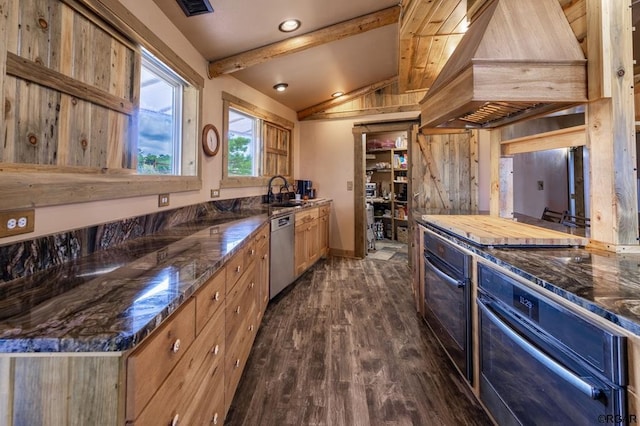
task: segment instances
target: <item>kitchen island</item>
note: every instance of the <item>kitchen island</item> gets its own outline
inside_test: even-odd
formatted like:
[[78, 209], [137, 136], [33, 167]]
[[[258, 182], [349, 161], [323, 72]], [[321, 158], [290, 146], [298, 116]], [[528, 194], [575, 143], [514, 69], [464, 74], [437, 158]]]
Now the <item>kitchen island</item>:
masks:
[[[612, 385], [612, 392], [622, 389], [621, 405], [596, 406], [597, 414], [613, 413], [637, 414], [640, 372], [637, 360], [640, 348], [640, 255], [605, 252], [572, 245], [583, 238], [567, 232], [559, 238], [560, 244], [550, 240], [547, 246], [526, 245], [528, 235], [511, 246], [498, 234], [496, 240], [505, 244], [490, 244], [485, 228], [479, 237], [460, 230], [453, 231], [442, 223], [463, 222], [473, 216], [452, 216], [453, 220], [439, 220], [439, 216], [417, 215], [413, 217], [418, 225], [415, 239], [418, 247], [414, 256], [417, 265], [421, 265], [422, 246], [428, 235], [449, 243], [471, 256], [473, 272], [470, 276], [469, 284], [471, 289], [468, 305], [470, 353], [472, 353], [473, 373], [470, 382], [476, 394], [486, 404], [498, 407], [492, 414], [499, 421], [509, 422], [510, 414], [517, 411], [514, 406], [502, 405], [495, 396], [489, 396], [496, 385], [513, 379], [511, 390], [503, 390], [505, 395], [513, 394], [514, 385], [523, 392], [514, 375], [491, 380], [491, 365], [496, 365], [494, 371], [520, 371], [519, 376], [529, 377], [529, 389], [538, 389], [535, 378], [551, 383], [542, 364], [535, 368], [525, 355], [516, 355], [516, 336], [512, 341], [493, 323], [513, 316], [534, 325], [534, 335], [556, 325], [561, 329], [558, 341], [568, 340], [570, 344], [583, 348], [590, 348], [606, 358], [609, 349], [620, 354], [620, 364], [613, 361], [613, 355], [606, 363], [620, 365], [622, 388]], [[424, 292], [425, 271], [417, 271], [418, 283], [413, 285], [419, 311], [425, 309], [430, 303]], [[618, 349], [608, 347], [604, 340], [600, 341], [598, 328], [627, 338]], [[584, 325], [571, 328], [568, 321], [555, 314], [550, 317], [548, 305], [571, 316]], [[499, 305], [500, 300], [504, 300], [508, 314], [493, 315], [488, 307]], [[533, 420], [537, 409], [530, 406], [530, 412], [522, 411], [521, 415]], [[561, 399], [558, 394], [556, 400], [570, 407], [574, 401]], [[587, 418], [596, 425], [598, 416], [590, 412]], [[576, 388], [561, 395], [580, 395]], [[560, 230], [557, 224], [549, 224], [548, 229]], [[500, 353], [511, 353], [510, 358], [500, 358]], [[547, 236], [547, 229], [539, 228], [541, 236]], [[492, 298], [489, 289], [503, 299]], [[542, 406], [553, 408], [553, 403], [543, 402]], [[477, 216], [479, 224], [488, 216]], [[605, 371], [604, 363], [595, 363]], [[597, 392], [590, 401], [599, 399]], [[524, 368], [537, 372], [534, 376]], [[526, 401], [524, 392], [519, 400]], [[592, 362], [593, 358], [586, 356], [586, 361]], [[511, 294], [510, 285], [516, 286]], [[504, 219], [506, 227], [511, 222]], [[592, 330], [594, 335], [586, 338]], [[505, 346], [499, 350], [498, 343]], [[533, 220], [539, 226], [544, 224]], [[582, 372], [578, 376], [587, 377]]]

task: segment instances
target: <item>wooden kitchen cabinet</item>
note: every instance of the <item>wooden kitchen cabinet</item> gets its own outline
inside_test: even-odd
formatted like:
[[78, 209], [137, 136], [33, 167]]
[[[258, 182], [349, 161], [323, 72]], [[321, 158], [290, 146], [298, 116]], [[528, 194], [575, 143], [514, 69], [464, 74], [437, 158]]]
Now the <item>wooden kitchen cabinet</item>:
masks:
[[[142, 412], [132, 424], [138, 426], [165, 424], [171, 424], [176, 420], [181, 424], [209, 424], [215, 417], [222, 418], [224, 407], [224, 389], [221, 385], [223, 378], [223, 358], [225, 341], [224, 334], [224, 310], [219, 310], [203, 330], [201, 335], [187, 351], [183, 357], [159, 388]], [[210, 380], [217, 380], [217, 386], [211, 386]]]
[[270, 229], [269, 224], [265, 224], [260, 230], [255, 239], [257, 254], [257, 258], [256, 271], [258, 290], [256, 293], [257, 319], [257, 323], [260, 324], [269, 301], [270, 269], [269, 245]]
[[127, 360], [127, 401], [126, 406], [127, 420], [132, 421], [136, 419], [192, 344], [195, 338], [195, 305], [194, 300], [189, 300], [176, 312], [167, 319], [164, 324], [131, 353]]
[[328, 256], [329, 252], [329, 218], [331, 206], [328, 204], [319, 207], [318, 240], [319, 252], [319, 256], [324, 258]]
[[315, 262], [320, 256], [319, 251], [318, 218], [319, 212], [319, 208], [312, 208], [295, 213], [295, 232], [294, 253], [295, 275], [299, 276]]

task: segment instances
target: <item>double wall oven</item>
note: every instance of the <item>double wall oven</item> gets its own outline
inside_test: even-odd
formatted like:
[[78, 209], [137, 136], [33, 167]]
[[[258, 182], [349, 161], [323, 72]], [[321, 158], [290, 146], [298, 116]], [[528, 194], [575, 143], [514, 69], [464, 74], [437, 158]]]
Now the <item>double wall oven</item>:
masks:
[[480, 342], [480, 398], [499, 425], [569, 425], [626, 424], [626, 338], [604, 324], [596, 323], [566, 306], [535, 292], [502, 272], [483, 264], [478, 264], [478, 295]]
[[[424, 234], [424, 318], [455, 365], [474, 388], [489, 413], [500, 426], [523, 425], [564, 425], [631, 424], [629, 417], [635, 419], [635, 414], [628, 415], [626, 391], [627, 377], [626, 354], [626, 337], [604, 321], [596, 321], [560, 299], [550, 297], [484, 260], [475, 262], [471, 253], [428, 229]], [[476, 267], [477, 295], [472, 294], [472, 270]], [[474, 345], [476, 350], [477, 383], [473, 383]], [[475, 298], [477, 316], [472, 318], [472, 302]]]
[[471, 382], [472, 376], [471, 323], [470, 309], [471, 299], [471, 274], [472, 258], [470, 254], [430, 232], [424, 232], [424, 318], [453, 362], [463, 375]]

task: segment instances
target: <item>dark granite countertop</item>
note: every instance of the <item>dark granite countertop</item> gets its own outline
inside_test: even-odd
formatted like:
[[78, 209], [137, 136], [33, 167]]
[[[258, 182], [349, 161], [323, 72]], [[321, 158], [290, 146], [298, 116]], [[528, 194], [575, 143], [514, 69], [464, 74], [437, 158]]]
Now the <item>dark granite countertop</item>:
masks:
[[238, 212], [174, 226], [157, 234], [138, 238], [108, 250], [98, 252], [11, 282], [10, 286], [0, 289], [0, 353], [47, 352], [117, 352], [131, 349], [156, 328], [200, 287], [271, 217], [329, 203], [331, 199], [313, 199], [292, 207], [263, 205], [257, 210]]
[[581, 248], [490, 248], [473, 245], [467, 241], [438, 229], [421, 219], [421, 215], [427, 212], [416, 212], [414, 218], [417, 222], [486, 259], [558, 295], [572, 303], [588, 310], [635, 334], [640, 335], [640, 254], [620, 254]]

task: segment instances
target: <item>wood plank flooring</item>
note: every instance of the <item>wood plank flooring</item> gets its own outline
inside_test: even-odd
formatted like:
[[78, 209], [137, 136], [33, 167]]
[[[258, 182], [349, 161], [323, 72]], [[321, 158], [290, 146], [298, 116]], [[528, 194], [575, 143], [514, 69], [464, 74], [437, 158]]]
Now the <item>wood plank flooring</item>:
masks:
[[316, 425], [345, 426], [394, 425], [492, 425], [490, 421], [433, 337], [431, 332], [415, 313], [412, 300], [409, 271], [406, 262], [331, 258], [319, 262], [292, 286], [270, 303], [258, 334], [242, 379], [226, 420], [225, 425]]

